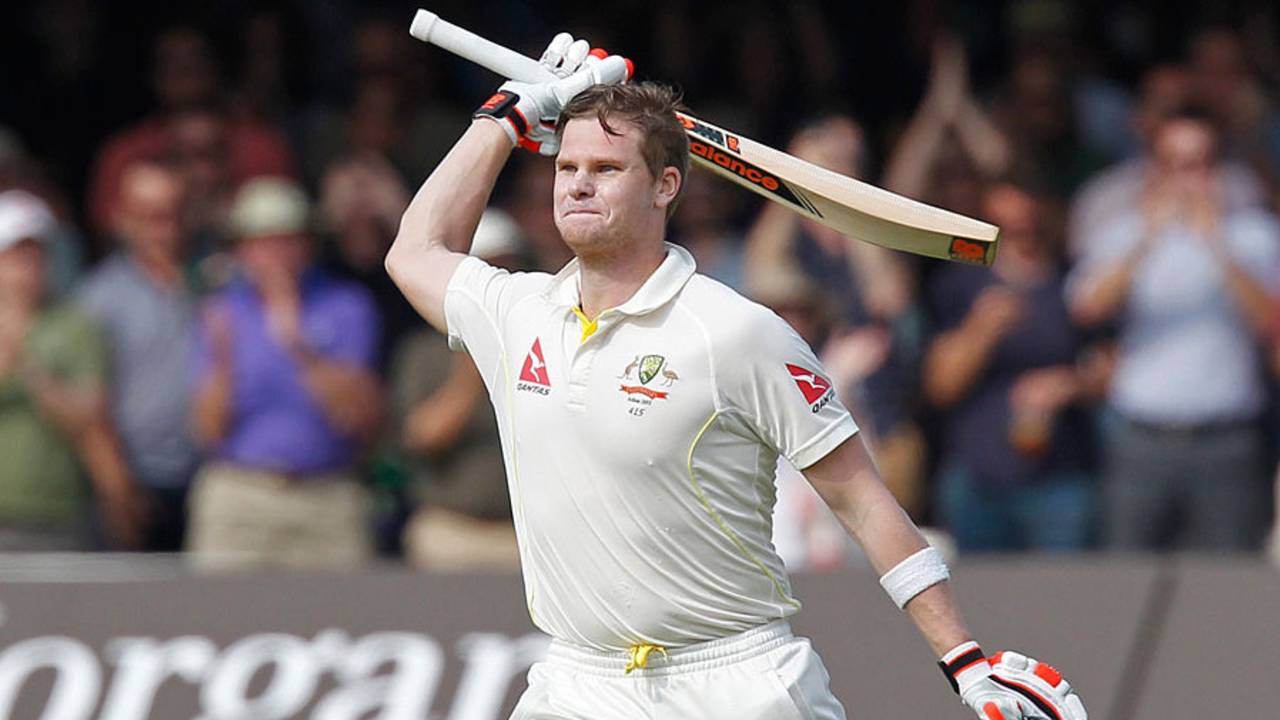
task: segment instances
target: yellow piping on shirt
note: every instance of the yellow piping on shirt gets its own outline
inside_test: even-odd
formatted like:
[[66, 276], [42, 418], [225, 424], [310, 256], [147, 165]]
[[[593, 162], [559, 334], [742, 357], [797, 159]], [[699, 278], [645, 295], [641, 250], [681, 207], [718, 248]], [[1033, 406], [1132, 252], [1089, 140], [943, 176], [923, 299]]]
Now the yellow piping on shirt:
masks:
[[787, 603], [799, 609], [801, 605], [785, 591], [779, 581], [763, 562], [752, 553], [712, 506], [697, 479], [693, 466], [694, 453], [698, 444], [707, 431], [718, 418], [721, 412], [717, 409], [703, 425], [693, 440], [688, 453], [687, 468], [689, 479], [698, 498], [703, 507], [720, 529], [731, 541], [743, 556], [752, 562], [770, 581], [778, 594]]

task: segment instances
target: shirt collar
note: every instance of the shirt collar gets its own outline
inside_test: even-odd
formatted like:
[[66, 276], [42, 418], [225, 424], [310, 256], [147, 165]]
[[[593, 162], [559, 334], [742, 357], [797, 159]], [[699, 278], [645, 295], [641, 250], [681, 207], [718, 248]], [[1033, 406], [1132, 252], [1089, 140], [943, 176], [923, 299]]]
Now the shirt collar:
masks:
[[[635, 316], [643, 315], [660, 308], [676, 296], [696, 271], [696, 264], [691, 254], [681, 247], [666, 241], [667, 254], [661, 264], [629, 299], [611, 310], [618, 313]], [[569, 308], [578, 306], [580, 302], [579, 275], [579, 260], [575, 257], [553, 277], [548, 287], [543, 293], [544, 298], [554, 305]]]

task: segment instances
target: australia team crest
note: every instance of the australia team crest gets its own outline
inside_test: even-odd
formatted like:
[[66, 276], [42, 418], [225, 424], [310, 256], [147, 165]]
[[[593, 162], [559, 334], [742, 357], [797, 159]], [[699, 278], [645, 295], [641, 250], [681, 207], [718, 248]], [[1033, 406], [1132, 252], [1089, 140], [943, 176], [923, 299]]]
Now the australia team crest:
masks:
[[636, 416], [642, 416], [647, 408], [651, 406], [655, 400], [664, 400], [668, 398], [671, 389], [680, 379], [679, 373], [669, 367], [665, 356], [654, 354], [647, 354], [642, 356], [638, 355], [626, 366], [619, 378], [624, 381], [620, 386], [620, 391], [625, 394], [630, 405], [629, 413]]

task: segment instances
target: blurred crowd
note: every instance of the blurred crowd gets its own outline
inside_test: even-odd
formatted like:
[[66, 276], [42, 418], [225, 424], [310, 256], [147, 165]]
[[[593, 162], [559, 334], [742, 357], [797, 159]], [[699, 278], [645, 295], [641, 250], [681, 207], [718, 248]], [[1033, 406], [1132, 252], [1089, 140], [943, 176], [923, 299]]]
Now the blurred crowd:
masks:
[[[777, 311], [814, 347], [872, 447], [887, 483], [917, 521], [945, 533], [961, 552], [1186, 549], [1280, 554], [1280, 533], [1271, 532], [1280, 488], [1280, 11], [1267, 3], [1241, 3], [1218, 15], [1171, 17], [1122, 2], [1107, 5], [1101, 31], [1074, 2], [1006, 2], [985, 18], [982, 4], [909, 2], [894, 16], [818, 2], [744, 5], [734, 34], [680, 2], [648, 4], [634, 41], [642, 75], [680, 82], [699, 114], [820, 165], [1002, 227], [1000, 255], [991, 269], [918, 259], [847, 238], [695, 170], [668, 230], [707, 274]], [[412, 4], [366, 9], [354, 3], [227, 3], [216, 17], [179, 17], [122, 41], [94, 3], [53, 0], [23, 9], [28, 70], [0, 114], [0, 551], [183, 550], [201, 567], [348, 566], [388, 555], [431, 569], [515, 568], [517, 557], [496, 422], [477, 369], [418, 317], [382, 270], [407, 201], [496, 81], [408, 38]], [[521, 153], [506, 170], [472, 252], [511, 270], [557, 271], [570, 257], [552, 222], [550, 161]], [[795, 469], [780, 461], [776, 543], [791, 567], [827, 569], [858, 561], [846, 538]], [[460, 6], [451, 17], [529, 50], [562, 26], [613, 48], [630, 47], [625, 23], [563, 3], [533, 19], [529, 6], [509, 1], [491, 15]], [[115, 105], [93, 81], [126, 41], [135, 66], [108, 87], [133, 86]]]

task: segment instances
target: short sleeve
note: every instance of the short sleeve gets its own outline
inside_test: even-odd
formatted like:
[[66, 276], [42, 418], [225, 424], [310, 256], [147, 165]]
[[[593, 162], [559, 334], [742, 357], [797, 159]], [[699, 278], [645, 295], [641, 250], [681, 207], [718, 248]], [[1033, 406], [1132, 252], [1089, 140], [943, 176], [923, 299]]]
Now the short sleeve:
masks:
[[1141, 239], [1143, 231], [1142, 218], [1132, 212], [1113, 221], [1105, 228], [1099, 230], [1097, 236], [1081, 248], [1082, 254], [1067, 276], [1065, 294], [1069, 304], [1074, 303], [1103, 272], [1120, 264], [1134, 251]]
[[780, 317], [758, 306], [746, 326], [736, 330], [723, 349], [717, 347], [717, 370], [724, 400], [764, 443], [802, 470], [817, 462], [858, 431], [856, 423], [837, 397], [832, 383], [808, 344]]
[[1280, 290], [1280, 224], [1273, 215], [1260, 211], [1250, 211], [1231, 221], [1228, 230], [1230, 234], [1232, 253], [1237, 263], [1259, 283], [1272, 292]]
[[487, 385], [491, 387], [495, 372], [501, 361], [503, 331], [512, 308], [517, 301], [545, 287], [548, 276], [541, 273], [513, 273], [494, 267], [475, 257], [468, 257], [461, 262], [450, 279], [445, 295], [444, 306], [449, 346], [456, 351], [466, 351], [471, 355]]

